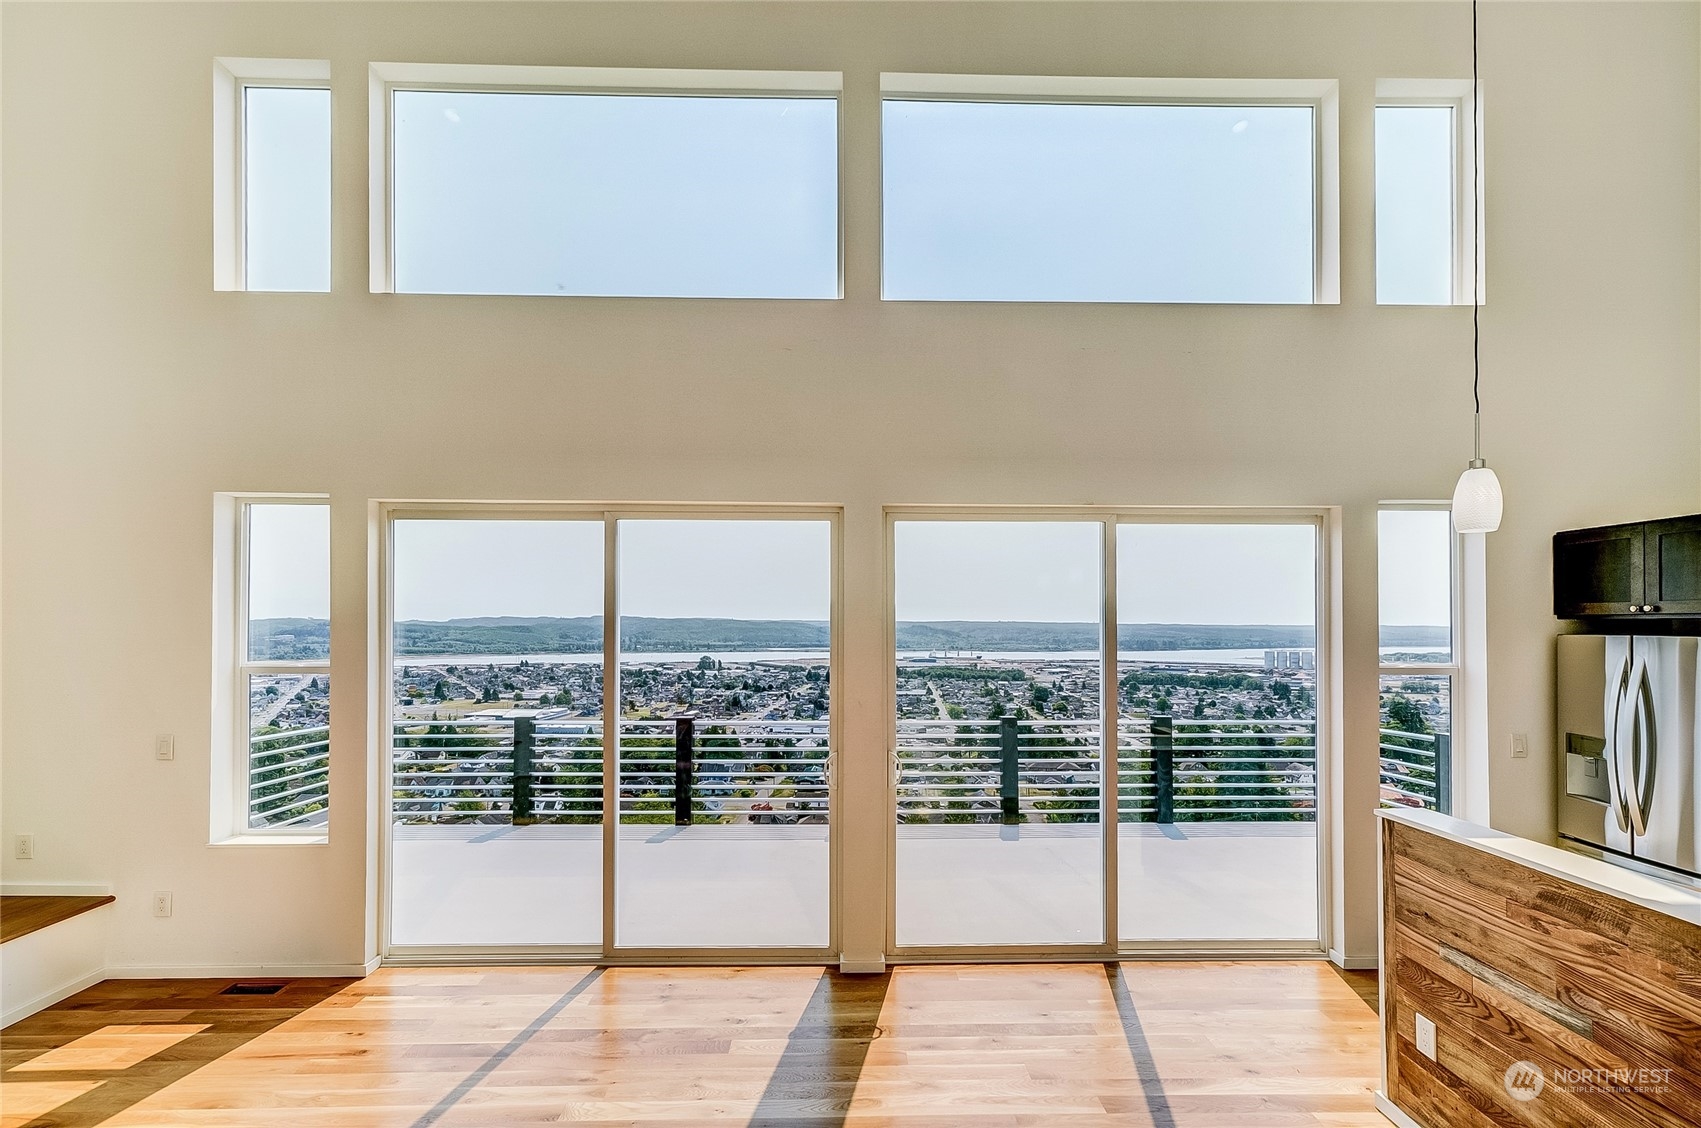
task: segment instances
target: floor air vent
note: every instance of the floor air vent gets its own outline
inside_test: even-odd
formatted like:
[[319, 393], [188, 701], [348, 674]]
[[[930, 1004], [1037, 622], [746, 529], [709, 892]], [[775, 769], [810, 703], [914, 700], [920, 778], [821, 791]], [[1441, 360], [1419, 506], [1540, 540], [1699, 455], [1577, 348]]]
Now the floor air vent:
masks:
[[236, 982], [224, 990], [221, 994], [232, 995], [270, 995], [278, 993], [286, 984], [279, 982]]

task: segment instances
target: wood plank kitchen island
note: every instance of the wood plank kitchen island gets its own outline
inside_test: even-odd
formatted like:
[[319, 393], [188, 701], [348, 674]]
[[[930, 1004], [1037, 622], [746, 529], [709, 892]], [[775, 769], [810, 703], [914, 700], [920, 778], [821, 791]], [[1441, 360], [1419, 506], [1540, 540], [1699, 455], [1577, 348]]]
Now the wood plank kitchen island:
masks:
[[[1421, 1128], [1581, 1128], [1668, 1128], [1701, 1125], [1701, 891], [1428, 811], [1398, 809], [1381, 811], [1383, 1085], [1378, 1106], [1396, 1124]], [[1422, 1020], [1433, 1022], [1433, 1043], [1418, 1030]]]

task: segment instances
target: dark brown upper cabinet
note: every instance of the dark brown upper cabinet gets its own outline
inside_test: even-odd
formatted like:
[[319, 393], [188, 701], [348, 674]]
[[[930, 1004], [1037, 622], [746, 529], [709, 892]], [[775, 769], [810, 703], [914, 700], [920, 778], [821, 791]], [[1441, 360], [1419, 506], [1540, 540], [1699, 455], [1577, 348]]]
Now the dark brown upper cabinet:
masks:
[[1565, 619], [1584, 619], [1602, 616], [1701, 616], [1701, 514], [1659, 521], [1562, 532], [1553, 537], [1553, 583], [1555, 616]]
[[1701, 616], [1701, 515], [1648, 523], [1644, 528], [1644, 603], [1654, 609], [1651, 613]]

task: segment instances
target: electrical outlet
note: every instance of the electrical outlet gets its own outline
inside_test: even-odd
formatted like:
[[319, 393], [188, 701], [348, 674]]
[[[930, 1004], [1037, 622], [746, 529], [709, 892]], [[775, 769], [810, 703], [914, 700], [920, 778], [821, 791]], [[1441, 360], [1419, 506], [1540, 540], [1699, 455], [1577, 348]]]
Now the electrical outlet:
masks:
[[1511, 754], [1513, 758], [1528, 758], [1528, 738], [1526, 733], [1513, 733], [1511, 739], [1512, 750]]
[[153, 916], [160, 918], [169, 918], [172, 914], [172, 893], [168, 891], [156, 891], [153, 895]]
[[170, 734], [163, 734], [155, 736], [154, 749], [155, 759], [161, 761], [170, 761], [174, 759], [174, 737]]
[[1421, 1014], [1416, 1014], [1415, 1020], [1417, 1049], [1431, 1060], [1437, 1060], [1436, 1033], [1436, 1027], [1433, 1021]]
[[34, 835], [29, 833], [22, 833], [15, 836], [15, 858], [22, 860], [30, 860], [34, 858]]

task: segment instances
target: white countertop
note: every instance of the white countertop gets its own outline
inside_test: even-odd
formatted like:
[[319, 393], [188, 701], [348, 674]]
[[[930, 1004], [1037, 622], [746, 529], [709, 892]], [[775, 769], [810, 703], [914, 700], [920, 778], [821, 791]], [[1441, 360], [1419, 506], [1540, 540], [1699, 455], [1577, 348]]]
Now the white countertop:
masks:
[[1701, 890], [1662, 880], [1582, 854], [1522, 838], [1436, 812], [1416, 808], [1396, 807], [1379, 809], [1378, 817], [1419, 829], [1595, 891], [1701, 927]]

